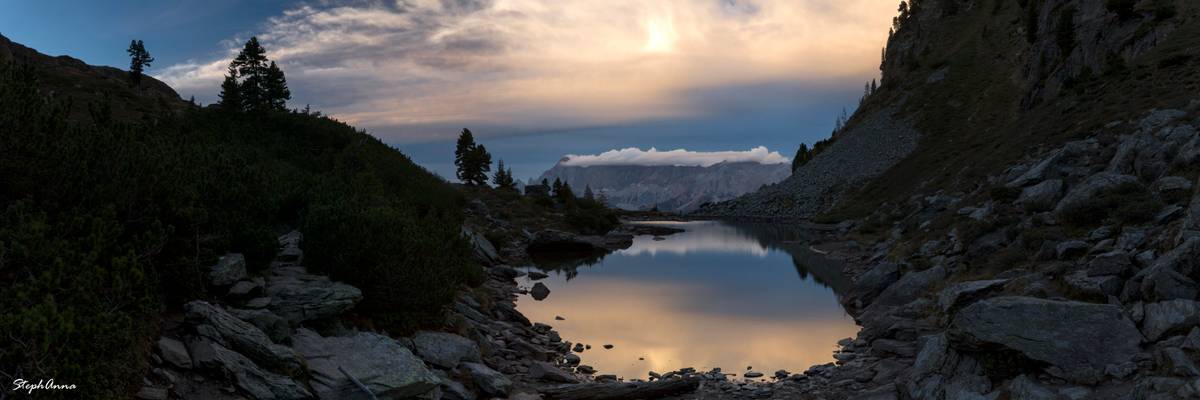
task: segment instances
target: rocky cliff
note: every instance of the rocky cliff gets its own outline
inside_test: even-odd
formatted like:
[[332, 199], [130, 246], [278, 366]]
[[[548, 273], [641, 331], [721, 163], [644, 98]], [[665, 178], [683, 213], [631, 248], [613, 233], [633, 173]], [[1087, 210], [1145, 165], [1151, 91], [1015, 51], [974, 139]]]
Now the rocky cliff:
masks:
[[723, 162], [708, 166], [656, 166], [622, 165], [568, 166], [561, 161], [552, 168], [543, 173], [536, 181], [545, 179], [551, 182], [558, 178], [569, 184], [580, 195], [589, 186], [597, 196], [604, 195], [610, 206], [633, 210], [642, 210], [654, 208], [665, 211], [691, 211], [706, 203], [727, 200], [782, 180], [790, 174], [790, 164], [763, 164], [755, 162]]

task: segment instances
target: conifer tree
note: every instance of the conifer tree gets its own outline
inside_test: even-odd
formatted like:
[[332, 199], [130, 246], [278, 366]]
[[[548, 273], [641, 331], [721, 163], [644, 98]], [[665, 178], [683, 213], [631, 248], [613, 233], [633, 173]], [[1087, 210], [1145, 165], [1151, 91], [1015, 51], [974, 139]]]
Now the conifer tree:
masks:
[[491, 155], [481, 143], [474, 147], [468, 157], [470, 169], [468, 171], [467, 183], [476, 186], [485, 186], [488, 180], [487, 176], [491, 169]]
[[461, 132], [456, 144], [454, 165], [456, 166], [456, 177], [461, 181], [467, 183], [472, 167], [471, 162], [471, 155], [476, 145], [472, 133], [469, 129], [464, 128]]
[[285, 76], [282, 70], [277, 66], [276, 62], [271, 61], [265, 72], [264, 79], [264, 93], [267, 107], [272, 110], [281, 111], [286, 110], [286, 101], [291, 99], [290, 91], [287, 85]]
[[563, 183], [560, 179], [556, 177], [556, 178], [552, 185], [551, 196], [555, 198], [559, 198], [563, 189]]
[[506, 169], [503, 161], [501, 158], [497, 164], [497, 169], [493, 177], [493, 183], [498, 189], [507, 190], [516, 190], [516, 183], [513, 179], [511, 169]]
[[589, 185], [585, 185], [585, 189], [583, 197], [587, 200], [590, 201], [595, 201], [595, 197], [593, 192]]
[[144, 69], [151, 66], [154, 59], [144, 47], [144, 43], [140, 40], [132, 40], [127, 52], [131, 58], [130, 65], [130, 73], [129, 77], [131, 85], [136, 86], [140, 84], [143, 76]]
[[241, 94], [241, 89], [235, 77], [236, 72], [231, 69], [230, 74], [225, 76], [221, 86], [221, 92], [219, 95], [219, 106], [226, 111], [235, 112], [239, 112], [243, 110], [243, 100]]

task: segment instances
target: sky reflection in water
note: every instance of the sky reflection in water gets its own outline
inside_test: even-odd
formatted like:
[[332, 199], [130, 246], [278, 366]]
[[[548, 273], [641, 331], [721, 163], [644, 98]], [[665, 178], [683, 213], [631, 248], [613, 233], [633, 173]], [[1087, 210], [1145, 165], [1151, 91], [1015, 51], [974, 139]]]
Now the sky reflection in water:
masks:
[[[594, 265], [554, 270], [544, 282], [552, 291], [545, 301], [535, 301], [525, 294], [518, 299], [518, 308], [533, 321], [552, 324], [565, 340], [593, 345], [581, 355], [584, 364], [593, 366], [601, 373], [610, 373], [629, 379], [646, 377], [648, 371], [664, 372], [688, 366], [706, 370], [717, 366], [730, 373], [741, 373], [749, 366], [768, 375], [780, 368], [799, 373], [812, 365], [830, 362], [838, 339], [854, 336], [858, 328], [837, 303], [835, 292], [828, 286], [841, 287], [836, 265], [814, 265], [814, 255], [805, 251], [807, 245], [791, 242], [774, 227], [696, 221], [671, 224], [688, 230], [656, 242], [649, 236], [638, 236], [631, 248], [608, 255]], [[524, 278], [519, 282], [525, 287], [533, 284]], [[603, 344], [614, 344], [614, 349], [604, 350]]]

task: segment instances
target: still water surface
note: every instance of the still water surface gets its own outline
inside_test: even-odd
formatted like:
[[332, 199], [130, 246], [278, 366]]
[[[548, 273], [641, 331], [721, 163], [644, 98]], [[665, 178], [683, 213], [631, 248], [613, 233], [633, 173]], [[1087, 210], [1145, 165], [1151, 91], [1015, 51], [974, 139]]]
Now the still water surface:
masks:
[[[533, 321], [551, 324], [565, 340], [593, 346], [580, 355], [584, 364], [594, 366], [600, 374], [614, 374], [627, 379], [646, 378], [648, 371], [664, 372], [686, 367], [707, 370], [718, 366], [728, 373], [742, 373], [749, 366], [768, 375], [779, 369], [800, 373], [812, 365], [830, 362], [838, 340], [855, 335], [858, 328], [837, 302], [836, 294], [845, 284], [838, 265], [810, 251], [802, 232], [772, 225], [697, 221], [689, 222], [648, 222], [686, 229], [683, 233], [662, 237], [638, 236], [631, 247], [596, 260], [561, 264], [545, 263], [525, 268], [545, 270], [551, 277], [542, 280], [551, 290], [549, 297], [539, 302], [526, 295], [520, 296], [516, 307]], [[519, 283], [527, 288], [534, 283], [522, 277]], [[613, 349], [603, 349], [603, 344], [613, 344]]]

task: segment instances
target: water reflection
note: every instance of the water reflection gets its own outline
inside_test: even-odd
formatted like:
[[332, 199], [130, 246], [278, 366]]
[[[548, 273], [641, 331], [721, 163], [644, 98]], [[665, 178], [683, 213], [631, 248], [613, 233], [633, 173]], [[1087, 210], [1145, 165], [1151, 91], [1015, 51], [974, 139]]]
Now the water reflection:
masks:
[[[765, 225], [702, 222], [669, 223], [688, 231], [656, 240], [649, 236], [636, 237], [632, 248], [574, 265], [564, 262], [550, 265], [539, 263], [540, 268], [550, 271], [551, 277], [542, 281], [552, 289], [549, 298], [539, 302], [522, 295], [517, 307], [532, 320], [552, 324], [565, 339], [594, 346], [580, 355], [584, 362], [603, 372], [630, 378], [644, 378], [650, 370], [661, 372], [685, 367], [718, 368], [739, 373], [749, 366], [767, 374], [783, 368], [797, 373], [814, 364], [829, 363], [837, 340], [853, 335], [858, 329], [837, 303], [835, 292], [845, 285], [837, 265], [808, 250], [803, 231]], [[603, 344], [614, 344], [611, 350], [602, 349]]]

